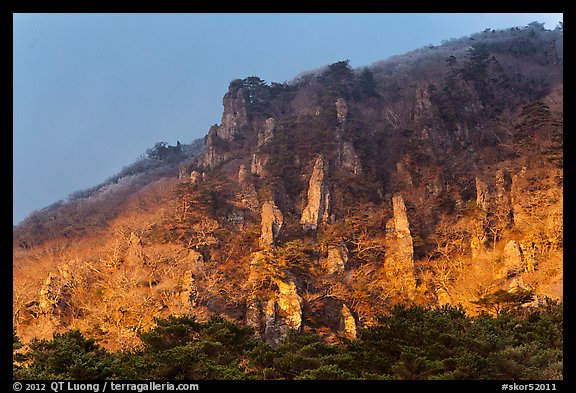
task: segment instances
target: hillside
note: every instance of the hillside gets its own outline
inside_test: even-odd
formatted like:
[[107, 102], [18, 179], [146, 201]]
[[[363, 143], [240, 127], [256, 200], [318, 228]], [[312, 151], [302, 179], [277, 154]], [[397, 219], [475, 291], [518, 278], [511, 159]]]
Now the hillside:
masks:
[[205, 322], [216, 314], [251, 327], [256, 337], [276, 348], [291, 330], [316, 333], [329, 343], [355, 338], [360, 328], [367, 328], [398, 305], [440, 306], [461, 304], [471, 316], [481, 311], [497, 314], [511, 301], [537, 308], [547, 297], [562, 300], [563, 268], [563, 32], [532, 25], [500, 31], [491, 30], [411, 52], [355, 70], [344, 60], [298, 76], [291, 83], [268, 83], [255, 76], [233, 80], [224, 96], [222, 122], [210, 128], [201, 146], [158, 144], [141, 160], [104, 183], [31, 215], [13, 230], [14, 327], [23, 342], [77, 328], [109, 350], [132, 349], [141, 343], [138, 335], [155, 329], [155, 318], [190, 316]]

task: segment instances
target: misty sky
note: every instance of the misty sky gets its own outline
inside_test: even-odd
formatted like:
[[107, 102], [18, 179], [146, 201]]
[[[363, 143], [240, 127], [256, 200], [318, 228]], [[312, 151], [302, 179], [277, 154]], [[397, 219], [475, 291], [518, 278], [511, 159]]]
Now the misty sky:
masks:
[[457, 38], [491, 28], [496, 29], [527, 25], [533, 21], [545, 22], [545, 28], [553, 29], [562, 18], [561, 14], [353, 14], [13, 14], [13, 198], [13, 222], [18, 223], [31, 213], [66, 197], [73, 192], [99, 184], [135, 160], [157, 141], [188, 143], [205, 135], [211, 125], [220, 122], [223, 97], [231, 80], [256, 75], [268, 82], [285, 82], [305, 71], [348, 58], [352, 67], [360, 67], [431, 44], [439, 45], [443, 39]]

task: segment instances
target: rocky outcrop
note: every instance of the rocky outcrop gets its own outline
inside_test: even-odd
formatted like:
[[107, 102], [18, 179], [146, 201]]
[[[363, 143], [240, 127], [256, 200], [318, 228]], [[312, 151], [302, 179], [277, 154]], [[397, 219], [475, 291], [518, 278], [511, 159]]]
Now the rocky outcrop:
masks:
[[487, 212], [489, 209], [490, 200], [489, 191], [487, 184], [479, 178], [477, 176], [475, 180], [476, 184], [476, 204], [479, 209], [485, 212]]
[[271, 290], [261, 291], [255, 290], [247, 300], [246, 320], [248, 325], [252, 326], [255, 332], [255, 336], [265, 341], [272, 346], [277, 346], [285, 335], [291, 330], [300, 331], [302, 326], [302, 308], [303, 300], [298, 294], [296, 279], [288, 270], [277, 270], [272, 275], [269, 271], [277, 268], [270, 262], [266, 260], [266, 255], [261, 252], [255, 252], [250, 263], [250, 274], [249, 279], [256, 287], [260, 287], [263, 281], [268, 281]]
[[261, 221], [261, 230], [260, 247], [266, 247], [273, 245], [278, 235], [283, 224], [283, 215], [274, 202], [269, 201], [262, 204]]
[[557, 250], [561, 249], [563, 240], [563, 195], [562, 190], [563, 174], [556, 169], [536, 170], [524, 167], [512, 177], [511, 188], [511, 201], [513, 213], [513, 224], [514, 232], [523, 234], [518, 241], [521, 249], [525, 272], [534, 272], [540, 263], [551, 257]]
[[360, 174], [362, 171], [362, 167], [361, 162], [356, 152], [352, 143], [343, 140], [344, 131], [348, 116], [348, 107], [345, 99], [340, 97], [335, 102], [337, 118], [339, 125], [336, 129], [334, 134], [337, 145], [338, 154], [336, 158], [336, 165], [356, 175]]
[[302, 324], [302, 299], [297, 292], [295, 283], [291, 277], [286, 277], [282, 279], [274, 279], [279, 291], [276, 297], [269, 300], [266, 311], [266, 318], [265, 335], [266, 339], [271, 345], [275, 345], [279, 344], [279, 340], [287, 334], [289, 330], [300, 331]]
[[276, 126], [276, 120], [272, 117], [267, 119], [264, 123], [263, 127], [259, 130], [258, 135], [258, 147], [265, 145], [271, 141], [274, 135], [274, 131]]
[[188, 178], [188, 174], [186, 166], [181, 164], [179, 167], [179, 171], [178, 176], [179, 179], [184, 179]]
[[355, 175], [358, 175], [362, 173], [362, 167], [361, 162], [351, 142], [344, 141], [341, 146], [340, 155], [340, 160], [342, 167]]
[[330, 187], [327, 175], [328, 171], [328, 163], [321, 154], [316, 159], [310, 180], [307, 196], [307, 204], [302, 213], [300, 224], [301, 223], [305, 229], [316, 229], [320, 223], [327, 223], [330, 216], [330, 207], [331, 202]]
[[244, 164], [241, 164], [239, 168], [238, 175], [238, 179], [239, 183], [241, 186], [245, 186], [248, 182], [248, 172]]
[[[405, 203], [403, 197], [398, 194], [392, 197], [392, 201], [393, 209], [394, 227], [397, 237], [401, 238], [405, 238], [409, 239], [410, 247], [412, 247], [412, 240], [410, 232], [408, 218], [407, 216]], [[413, 254], [410, 254], [411, 259]]]
[[208, 168], [214, 168], [218, 166], [229, 158], [229, 154], [226, 150], [227, 143], [222, 140], [218, 135], [219, 126], [215, 125], [209, 129], [206, 139], [206, 147], [203, 155], [200, 161], [200, 164]]
[[243, 183], [241, 188], [236, 195], [236, 202], [238, 207], [242, 209], [246, 209], [253, 212], [257, 212], [261, 211], [261, 208], [259, 200], [259, 196], [257, 192], [253, 181], [247, 179], [246, 183]]
[[245, 164], [241, 164], [238, 173], [238, 181], [240, 186], [236, 194], [236, 200], [235, 204], [238, 208], [245, 209], [255, 212], [261, 211], [261, 205], [259, 196], [256, 190], [254, 177]]
[[472, 257], [476, 258], [485, 250], [486, 244], [490, 241], [494, 244], [498, 241], [501, 233], [512, 226], [513, 222], [512, 193], [512, 181], [508, 173], [500, 169], [496, 172], [493, 192], [487, 183], [476, 176], [476, 204], [478, 211], [472, 222], [471, 239], [471, 247]]
[[206, 148], [200, 162], [204, 167], [214, 168], [230, 158], [229, 147], [239, 134], [245, 131], [249, 126], [246, 96], [243, 88], [237, 83], [232, 82], [227, 93], [224, 95], [223, 102], [224, 108], [220, 125], [213, 125], [208, 132], [206, 139]]
[[523, 279], [521, 277], [517, 278], [514, 278], [509, 284], [509, 288], [508, 292], [512, 293], [520, 291], [529, 291], [533, 289], [528, 286], [528, 285], [524, 283]]
[[519, 274], [523, 271], [523, 263], [521, 250], [519, 244], [514, 240], [509, 240], [505, 246], [503, 252], [503, 260], [504, 264], [502, 268], [496, 273], [496, 278], [505, 278]]
[[356, 339], [357, 335], [357, 327], [355, 318], [346, 304], [343, 304], [341, 309], [340, 324], [339, 328], [340, 334], [349, 339], [352, 340]]
[[45, 337], [45, 332], [53, 332], [57, 329], [68, 324], [73, 310], [72, 300], [72, 296], [74, 288], [74, 282], [69, 275], [66, 277], [62, 276], [62, 270], [56, 274], [50, 273], [39, 290], [37, 301], [32, 301], [27, 304], [27, 308], [32, 318], [35, 328], [39, 329], [37, 337], [51, 338], [47, 336]]
[[73, 291], [71, 279], [62, 275], [62, 270], [59, 275], [55, 275], [50, 272], [39, 292], [38, 306], [41, 314], [48, 316], [61, 314], [67, 310]]
[[194, 170], [194, 171], [191, 172], [190, 177], [190, 182], [193, 184], [199, 184], [202, 180], [202, 176], [199, 172]]
[[413, 291], [416, 287], [414, 272], [414, 256], [413, 239], [409, 227], [409, 223], [404, 200], [401, 195], [397, 194], [392, 197], [393, 216], [388, 222], [386, 226], [386, 252], [385, 267], [386, 275], [394, 277], [400, 281], [403, 288], [408, 292]]
[[269, 156], [263, 154], [257, 153], [253, 153], [252, 157], [251, 166], [251, 173], [256, 175], [263, 176], [265, 173], [265, 167], [268, 162], [269, 158]]
[[520, 243], [520, 248], [522, 252], [522, 257], [524, 265], [524, 270], [529, 273], [533, 273], [535, 270], [537, 265], [536, 250], [535, 243], [529, 240], [527, 240]]
[[[198, 298], [198, 291], [196, 285], [196, 281], [192, 270], [187, 270], [184, 274], [181, 280], [181, 288], [179, 294], [179, 303], [177, 309], [181, 310], [181, 314], [188, 314], [192, 308], [196, 306]], [[175, 314], [179, 313], [176, 310]]]
[[322, 264], [324, 268], [328, 274], [338, 274], [344, 272], [346, 265], [348, 261], [348, 250], [345, 243], [338, 245], [332, 245], [328, 246], [328, 253], [327, 257], [323, 259]]
[[246, 324], [254, 329], [254, 336], [259, 339], [263, 338], [265, 322], [262, 301], [261, 299], [257, 297], [252, 296], [247, 299], [246, 308]]
[[248, 116], [246, 106], [246, 101], [243, 88], [236, 88], [231, 85], [228, 92], [224, 96], [223, 100], [224, 110], [222, 116], [221, 123], [216, 132], [219, 138], [225, 141], [232, 141], [239, 134], [243, 127], [248, 126]]
[[278, 279], [280, 292], [268, 299], [254, 298], [248, 300], [246, 315], [246, 320], [248, 325], [254, 328], [255, 336], [263, 340], [270, 345], [274, 347], [278, 346], [283, 338], [287, 335], [290, 330], [300, 331], [302, 326], [302, 298], [297, 294], [295, 284], [291, 281], [285, 282]]
[[244, 216], [241, 210], [236, 208], [234, 208], [229, 211], [225, 218], [227, 222], [233, 225], [233, 226], [240, 227], [244, 224], [245, 220]]

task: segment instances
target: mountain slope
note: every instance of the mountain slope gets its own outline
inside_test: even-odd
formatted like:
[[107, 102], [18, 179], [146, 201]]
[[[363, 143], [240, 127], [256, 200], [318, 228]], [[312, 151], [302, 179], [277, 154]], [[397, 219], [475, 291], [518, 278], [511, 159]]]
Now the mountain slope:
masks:
[[[354, 71], [345, 60], [297, 77], [292, 83], [269, 85], [256, 76], [232, 81], [224, 97], [222, 121], [209, 129], [203, 150], [165, 160], [154, 176], [146, 172], [117, 179], [115, 189], [130, 189], [124, 193], [101, 187], [88, 195], [32, 215], [14, 230], [14, 321], [20, 338], [51, 336], [52, 332], [76, 327], [114, 349], [132, 347], [138, 343], [137, 333], [153, 328], [155, 317], [193, 314], [202, 320], [215, 313], [250, 324], [258, 337], [275, 346], [289, 330], [312, 330], [334, 343], [341, 337], [355, 338], [357, 327], [368, 326], [398, 302], [434, 305], [462, 303], [472, 314], [482, 305], [489, 310], [500, 306], [491, 295], [501, 288], [512, 294], [528, 293], [534, 307], [546, 296], [562, 298], [562, 219], [563, 143], [562, 30], [549, 31], [534, 23], [526, 28], [485, 32], [406, 54]], [[179, 149], [163, 145], [165, 152]]]

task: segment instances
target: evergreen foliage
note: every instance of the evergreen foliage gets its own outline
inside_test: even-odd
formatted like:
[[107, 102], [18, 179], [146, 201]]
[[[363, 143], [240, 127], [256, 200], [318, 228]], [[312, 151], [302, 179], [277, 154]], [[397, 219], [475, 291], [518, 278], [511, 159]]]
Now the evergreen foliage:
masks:
[[14, 334], [14, 379], [160, 379], [190, 380], [207, 379], [321, 379], [326, 380], [367, 379], [421, 380], [444, 379], [490, 380], [561, 379], [563, 362], [563, 305], [549, 299], [541, 308], [523, 309], [516, 307], [502, 308], [496, 317], [485, 313], [475, 317], [468, 316], [462, 308], [448, 305], [438, 308], [395, 306], [388, 315], [380, 317], [376, 325], [360, 330], [358, 339], [335, 345], [326, 344], [319, 335], [291, 332], [277, 349], [253, 338], [251, 329], [216, 316], [206, 322], [197, 322], [194, 317], [171, 317], [165, 320], [158, 320], [155, 329], [139, 335], [143, 343], [139, 351], [111, 353], [103, 349], [92, 339], [84, 338], [78, 330], [54, 335], [53, 340], [37, 340], [30, 343], [23, 362], [20, 339]]

